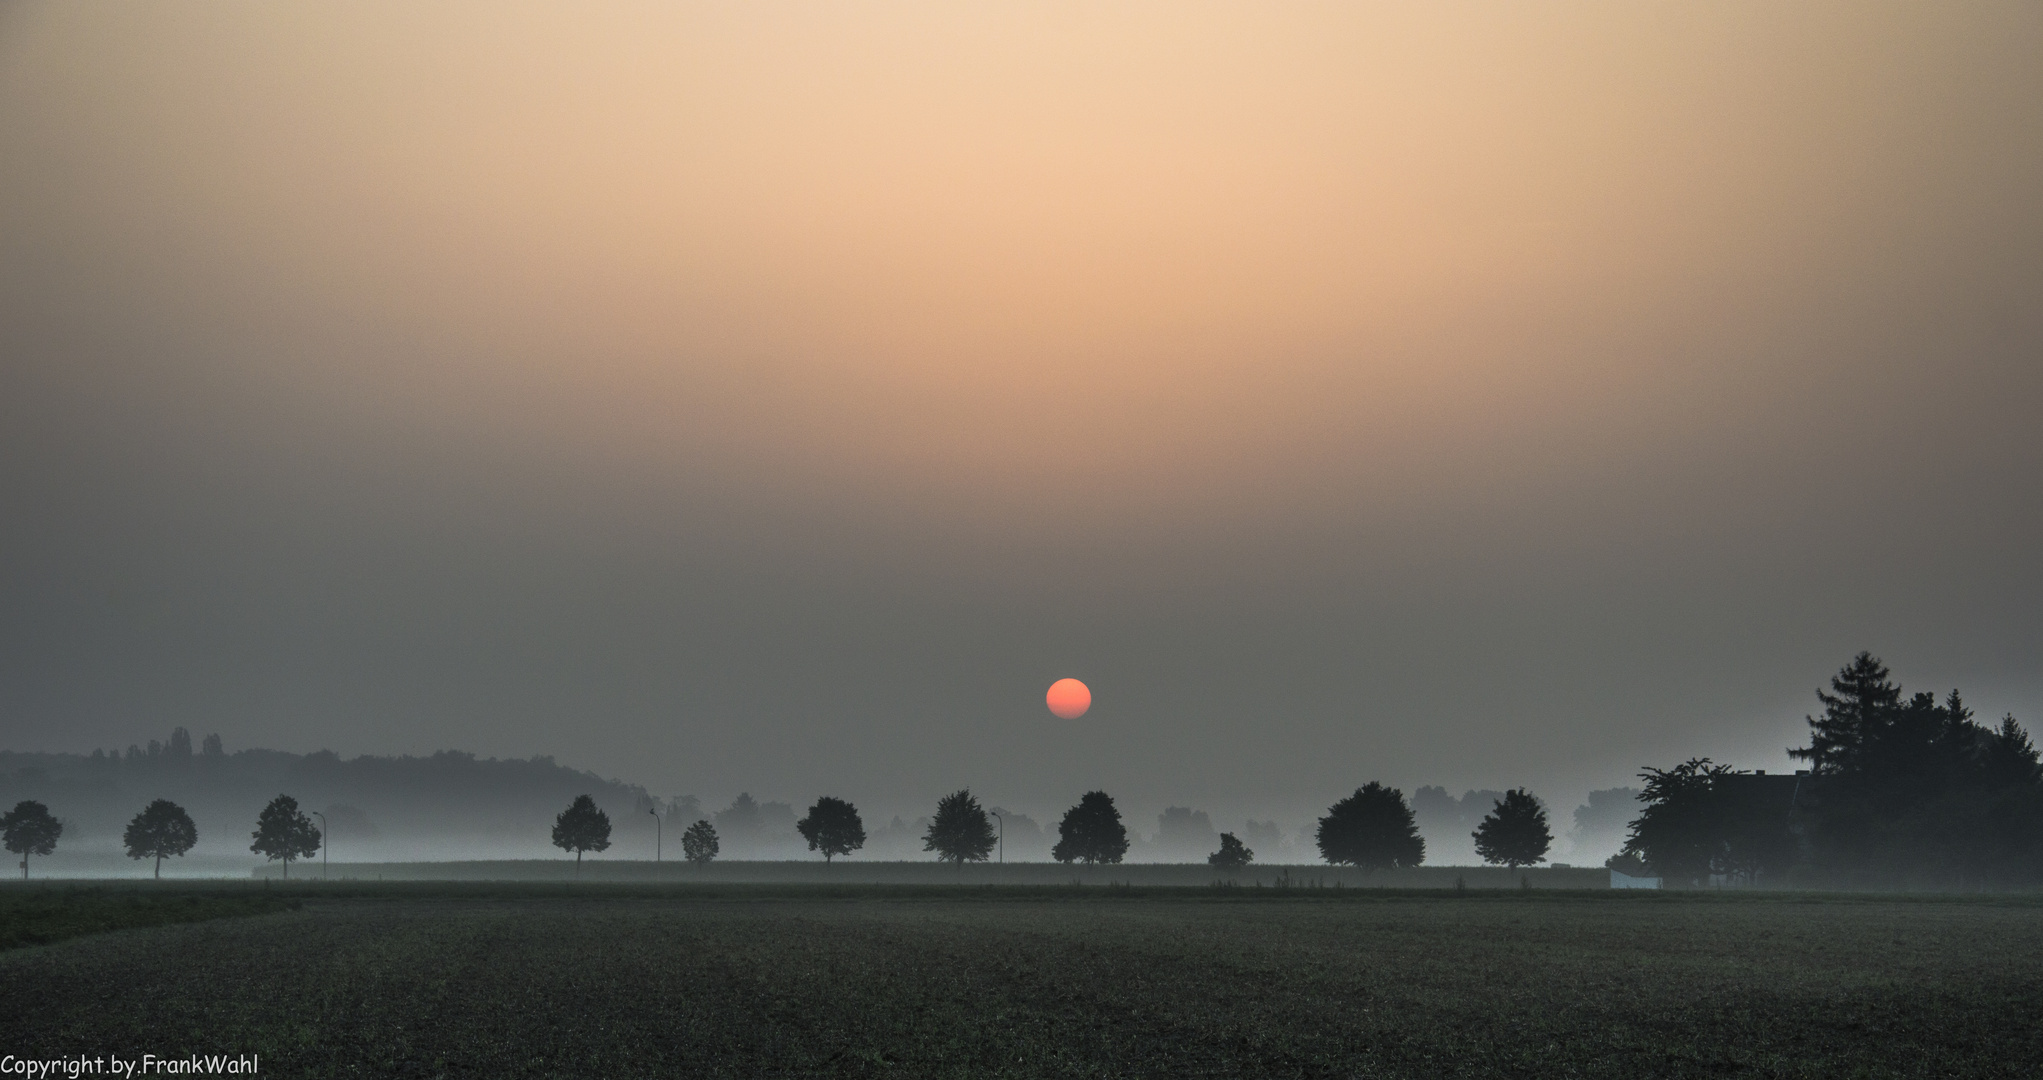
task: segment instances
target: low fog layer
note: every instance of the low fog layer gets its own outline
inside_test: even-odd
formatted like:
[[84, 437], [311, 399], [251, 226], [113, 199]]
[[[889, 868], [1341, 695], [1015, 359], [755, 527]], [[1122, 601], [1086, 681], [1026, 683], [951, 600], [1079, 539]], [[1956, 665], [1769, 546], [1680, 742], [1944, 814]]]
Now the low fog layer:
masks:
[[[168, 740], [86, 755], [0, 752], [0, 806], [31, 798], [48, 806], [65, 826], [56, 854], [35, 859], [37, 872], [57, 876], [130, 876], [154, 869], [123, 857], [121, 831], [143, 804], [166, 797], [188, 811], [199, 831], [199, 844], [163, 867], [172, 876], [236, 875], [265, 861], [248, 850], [257, 812], [277, 794], [289, 794], [324, 830], [327, 857], [346, 863], [566, 858], [549, 840], [555, 817], [578, 795], [589, 794], [611, 822], [610, 847], [590, 857], [629, 860], [680, 857], [680, 833], [697, 820], [713, 822], [724, 860], [816, 860], [795, 825], [813, 799], [786, 801], [742, 792], [720, 806], [691, 795], [663, 797], [543, 758], [496, 761], [450, 750], [422, 758], [358, 757], [347, 761], [328, 751], [301, 756], [264, 749], [229, 751], [216, 735], [197, 741], [180, 728]], [[1217, 820], [1204, 810], [1172, 805], [1150, 818], [1124, 812], [1130, 840], [1127, 862], [1202, 863], [1219, 847], [1220, 832], [1235, 832], [1264, 864], [1320, 863], [1313, 820]], [[1458, 799], [1437, 787], [1422, 787], [1412, 801], [1431, 865], [1479, 864], [1468, 835], [1503, 793], [1469, 791]], [[1596, 792], [1575, 814], [1571, 833], [1563, 816], [1554, 815], [1554, 861], [1599, 864], [1622, 844], [1624, 824], [1638, 811], [1633, 788]], [[893, 812], [863, 808], [866, 841], [851, 859], [933, 861], [924, 845], [929, 807]], [[1017, 862], [1049, 862], [1062, 808], [990, 806], [1002, 826], [996, 858]]]

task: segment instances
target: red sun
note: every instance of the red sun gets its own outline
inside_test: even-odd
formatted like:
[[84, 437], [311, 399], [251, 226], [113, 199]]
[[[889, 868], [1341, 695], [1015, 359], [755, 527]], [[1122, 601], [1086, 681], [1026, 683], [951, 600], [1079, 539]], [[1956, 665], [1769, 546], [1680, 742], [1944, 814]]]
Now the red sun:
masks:
[[1060, 718], [1070, 720], [1079, 718], [1087, 712], [1091, 703], [1091, 692], [1085, 683], [1073, 678], [1063, 678], [1052, 684], [1046, 695], [1046, 702], [1051, 712]]

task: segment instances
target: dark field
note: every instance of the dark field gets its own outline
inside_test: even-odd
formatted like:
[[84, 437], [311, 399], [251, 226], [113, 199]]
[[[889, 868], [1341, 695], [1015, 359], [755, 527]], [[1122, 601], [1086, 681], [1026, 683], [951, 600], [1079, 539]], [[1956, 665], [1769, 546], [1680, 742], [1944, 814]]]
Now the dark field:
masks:
[[681, 1076], [1302, 1076], [2035, 1075], [2043, 1057], [2043, 909], [2033, 901], [1528, 893], [1467, 894], [1079, 891], [528, 888], [302, 889], [302, 909], [243, 918], [131, 929], [0, 954], [0, 1054], [261, 1053], [264, 1075]]
[[34, 886], [0, 889], [0, 950], [45, 943], [108, 931], [274, 912], [299, 907], [299, 898], [279, 891], [190, 889], [110, 888], [99, 886]]

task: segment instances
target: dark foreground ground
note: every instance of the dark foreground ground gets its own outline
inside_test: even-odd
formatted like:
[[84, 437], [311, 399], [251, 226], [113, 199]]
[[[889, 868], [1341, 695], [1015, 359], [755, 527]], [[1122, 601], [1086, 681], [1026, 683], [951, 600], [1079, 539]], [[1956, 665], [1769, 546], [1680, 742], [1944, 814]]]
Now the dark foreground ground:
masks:
[[1465, 894], [1071, 891], [519, 889], [399, 888], [304, 893], [296, 910], [115, 931], [0, 953], [0, 1055], [260, 1054], [265, 1076], [1657, 1076], [2035, 1076], [2043, 1064], [2043, 909], [2033, 901], [1523, 893]]

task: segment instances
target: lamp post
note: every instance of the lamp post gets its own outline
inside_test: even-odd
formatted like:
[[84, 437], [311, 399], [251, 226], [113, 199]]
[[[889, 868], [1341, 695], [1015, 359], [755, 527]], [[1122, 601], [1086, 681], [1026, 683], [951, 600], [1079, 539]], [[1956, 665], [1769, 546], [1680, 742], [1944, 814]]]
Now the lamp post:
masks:
[[998, 862], [1004, 866], [1004, 818], [999, 811], [989, 811], [999, 824], [999, 828], [997, 841], [999, 854]]
[[655, 818], [656, 828], [656, 865], [661, 861], [663, 838], [663, 825], [657, 808], [649, 808], [649, 813]]
[[328, 880], [330, 864], [328, 851], [329, 847], [329, 835], [330, 831], [323, 813], [315, 810], [313, 816], [318, 817], [321, 824], [322, 881]]

